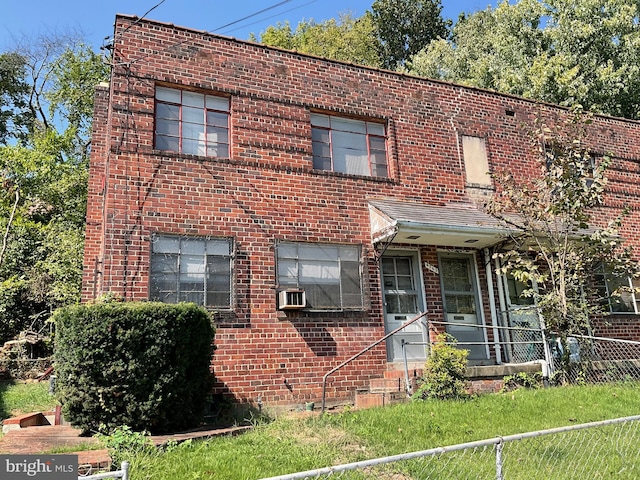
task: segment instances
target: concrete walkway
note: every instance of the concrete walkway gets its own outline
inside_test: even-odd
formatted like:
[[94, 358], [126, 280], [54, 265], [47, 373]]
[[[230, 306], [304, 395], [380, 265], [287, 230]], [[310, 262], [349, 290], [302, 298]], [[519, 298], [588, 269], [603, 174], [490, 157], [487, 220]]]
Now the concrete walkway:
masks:
[[[55, 452], [64, 449], [64, 453], [78, 455], [78, 462], [80, 467], [91, 467], [91, 469], [104, 469], [110, 465], [111, 460], [106, 449], [91, 449], [100, 447], [100, 443], [97, 438], [80, 436], [81, 431], [67, 425], [57, 425], [53, 426], [37, 426], [12, 430], [6, 433], [0, 440], [0, 453], [7, 454], [38, 454], [48, 452]], [[170, 441], [180, 442], [190, 439], [203, 439], [226, 435], [234, 435], [242, 433], [252, 427], [233, 427], [222, 429], [198, 430], [168, 435], [151, 436], [151, 441], [157, 446], [163, 445]]]

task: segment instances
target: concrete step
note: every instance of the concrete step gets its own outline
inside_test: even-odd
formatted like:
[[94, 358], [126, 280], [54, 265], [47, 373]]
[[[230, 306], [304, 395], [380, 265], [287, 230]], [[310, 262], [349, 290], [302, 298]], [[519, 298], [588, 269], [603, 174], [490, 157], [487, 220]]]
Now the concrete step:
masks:
[[386, 406], [399, 403], [406, 402], [408, 398], [404, 392], [357, 392], [355, 398], [355, 409], [362, 409]]
[[369, 393], [382, 393], [401, 392], [403, 389], [403, 383], [401, 378], [374, 378], [369, 381]]

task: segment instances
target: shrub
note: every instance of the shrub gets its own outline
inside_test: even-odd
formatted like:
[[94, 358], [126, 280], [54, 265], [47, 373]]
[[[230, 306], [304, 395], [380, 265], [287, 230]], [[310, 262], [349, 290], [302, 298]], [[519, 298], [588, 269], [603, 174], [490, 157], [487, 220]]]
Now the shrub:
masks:
[[55, 312], [53, 317], [56, 325], [55, 364], [57, 379], [56, 394], [63, 407], [63, 413], [71, 423], [87, 432], [95, 431], [103, 424], [108, 431], [123, 424], [135, 430], [148, 430], [153, 433], [179, 430], [198, 425], [203, 418], [213, 378], [210, 369], [214, 332], [208, 312], [193, 304], [172, 305], [152, 302], [110, 302], [66, 307]]
[[519, 388], [524, 388], [537, 389], [543, 387], [543, 382], [542, 373], [538, 372], [531, 373], [519, 372], [513, 375], [505, 376], [503, 379], [504, 384], [501, 390], [503, 392], [510, 392]]
[[431, 346], [420, 385], [412, 397], [417, 400], [422, 400], [430, 398], [441, 399], [459, 399], [468, 397], [468, 382], [466, 378], [466, 372], [468, 351], [456, 348], [456, 339], [448, 334], [437, 335], [436, 342]]
[[120, 467], [121, 463], [129, 460], [131, 456], [143, 454], [152, 454], [157, 451], [155, 447], [148, 436], [148, 432], [136, 432], [127, 426], [115, 427], [108, 435], [100, 433], [96, 436], [101, 439], [108, 451], [111, 459], [112, 470]]

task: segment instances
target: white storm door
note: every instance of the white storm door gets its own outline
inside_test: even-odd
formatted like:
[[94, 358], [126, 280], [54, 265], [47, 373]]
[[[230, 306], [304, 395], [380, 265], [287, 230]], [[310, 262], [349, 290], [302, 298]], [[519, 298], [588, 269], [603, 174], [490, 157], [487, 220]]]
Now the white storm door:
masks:
[[[385, 328], [387, 333], [394, 330], [424, 311], [424, 297], [422, 291], [422, 284], [419, 277], [420, 273], [417, 254], [392, 254], [383, 255], [381, 262], [385, 315]], [[403, 361], [403, 341], [410, 344], [404, 346], [408, 361], [425, 360], [427, 335], [424, 321], [418, 320], [387, 340], [387, 352], [388, 360], [392, 362]]]

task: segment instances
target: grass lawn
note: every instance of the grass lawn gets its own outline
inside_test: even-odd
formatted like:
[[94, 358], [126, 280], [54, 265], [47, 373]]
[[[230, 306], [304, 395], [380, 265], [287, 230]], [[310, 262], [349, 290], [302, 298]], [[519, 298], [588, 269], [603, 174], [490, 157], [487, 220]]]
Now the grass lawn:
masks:
[[[519, 390], [511, 393], [485, 395], [466, 401], [438, 401], [416, 402], [387, 407], [318, 416], [283, 416], [272, 422], [258, 424], [252, 431], [240, 436], [191, 442], [171, 448], [166, 452], [131, 456], [132, 479], [193, 479], [216, 478], [234, 480], [254, 479], [372, 458], [415, 451], [525, 432], [640, 414], [640, 384], [621, 384], [617, 385], [563, 387], [540, 390]], [[525, 456], [535, 458], [535, 465], [549, 465], [554, 471], [541, 478], [563, 478], [561, 472], [572, 478], [576, 471], [568, 469], [575, 457], [586, 452], [553, 449], [552, 453], [527, 451]], [[531, 466], [527, 467], [527, 457], [518, 460], [521, 466], [510, 471], [508, 478], [531, 478]], [[408, 471], [401, 476], [388, 476], [395, 479], [432, 478], [411, 471], [411, 465], [407, 464]], [[586, 459], [577, 459], [582, 466], [598, 468], [596, 456], [586, 455]], [[437, 478], [460, 478], [445, 468]], [[481, 468], [471, 456], [465, 463], [465, 468]], [[486, 457], [490, 470], [495, 468], [492, 454]], [[617, 474], [616, 478], [639, 478], [635, 470], [630, 476]], [[603, 450], [597, 445], [579, 445], [579, 448]], [[338, 478], [364, 478], [348, 474]], [[614, 455], [606, 451], [599, 451], [599, 455]], [[621, 463], [620, 469], [627, 468]]]
[[53, 396], [48, 393], [50, 384], [46, 381], [42, 382], [28, 382], [6, 381], [0, 383], [0, 421], [10, 417], [19, 415], [25, 413], [37, 412], [51, 410], [55, 407], [56, 402]]

